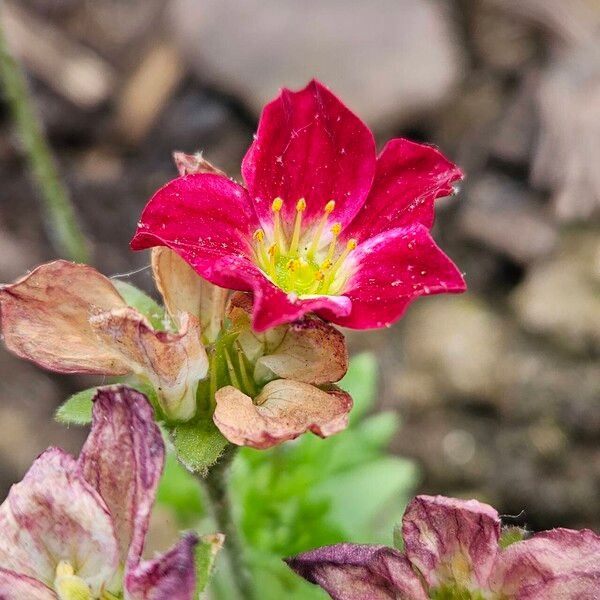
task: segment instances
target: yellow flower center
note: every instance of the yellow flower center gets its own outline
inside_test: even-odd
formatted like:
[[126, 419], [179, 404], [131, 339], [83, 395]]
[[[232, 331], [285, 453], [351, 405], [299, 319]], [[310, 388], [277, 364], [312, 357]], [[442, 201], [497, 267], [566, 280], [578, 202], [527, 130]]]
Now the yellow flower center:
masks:
[[[264, 230], [259, 229], [254, 232], [256, 262], [261, 269], [278, 287], [287, 292], [296, 292], [299, 296], [308, 295], [332, 295], [339, 294], [349, 275], [346, 259], [358, 243], [353, 239], [348, 240], [345, 248], [340, 252], [338, 248], [338, 239], [341, 232], [341, 223], [328, 224], [336, 203], [332, 200], [328, 201], [323, 210], [323, 215], [315, 228], [310, 238], [304, 239], [302, 226], [303, 214], [306, 209], [306, 201], [302, 197], [296, 204], [296, 215], [290, 239], [284, 232], [280, 215], [284, 200], [278, 197], [272, 202], [272, 210], [274, 218], [273, 237], [267, 244]], [[320, 247], [321, 238], [328, 225], [332, 238], [326, 250]]]
[[[54, 588], [59, 600], [95, 600], [95, 598], [86, 582], [81, 578], [76, 575], [73, 567], [69, 561], [61, 561], [57, 566], [55, 574]], [[99, 600], [118, 600], [118, 597], [107, 591], [103, 591], [100, 596]]]

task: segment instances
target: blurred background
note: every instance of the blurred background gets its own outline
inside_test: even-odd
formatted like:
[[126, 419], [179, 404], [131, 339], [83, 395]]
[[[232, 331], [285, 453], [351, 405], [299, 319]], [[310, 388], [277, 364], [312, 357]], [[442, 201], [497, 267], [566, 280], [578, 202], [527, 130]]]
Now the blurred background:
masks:
[[[25, 67], [33, 97], [92, 250], [92, 263], [108, 276], [145, 267], [149, 256], [127, 249], [141, 209], [155, 189], [176, 175], [170, 157], [171, 150], [203, 151], [206, 158], [235, 177], [263, 105], [283, 85], [299, 87], [316, 75], [372, 127], [380, 144], [397, 135], [436, 144], [465, 170], [466, 178], [457, 197], [439, 201], [436, 238], [465, 273], [470, 290], [462, 296], [430, 298], [415, 303], [400, 324], [381, 332], [347, 332], [352, 351], [373, 350], [379, 362], [378, 408], [397, 412], [402, 424], [390, 447], [395, 454], [415, 460], [420, 473], [415, 490], [483, 499], [535, 529], [558, 525], [600, 528], [600, 0], [302, 0], [4, 0], [0, 17], [11, 51]], [[0, 497], [22, 476], [34, 456], [50, 444], [77, 451], [85, 432], [54, 424], [53, 411], [68, 395], [90, 384], [81, 378], [53, 376], [0, 350]], [[37, 264], [57, 257], [41, 200], [27, 168], [21, 143], [4, 104], [0, 110], [0, 281], [9, 282]], [[153, 290], [148, 270], [131, 277], [135, 284]]]

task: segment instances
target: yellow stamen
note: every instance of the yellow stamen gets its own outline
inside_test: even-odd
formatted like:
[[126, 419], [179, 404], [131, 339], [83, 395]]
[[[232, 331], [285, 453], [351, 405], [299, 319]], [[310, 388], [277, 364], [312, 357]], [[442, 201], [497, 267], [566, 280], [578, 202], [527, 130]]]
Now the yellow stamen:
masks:
[[333, 211], [335, 207], [335, 200], [330, 200], [325, 206], [324, 210], [324, 214], [319, 223], [313, 237], [313, 240], [307, 254], [308, 258], [312, 258], [317, 250], [322, 234], [324, 228], [330, 215]]
[[284, 238], [281, 225], [280, 212], [282, 208], [283, 204], [282, 198], [278, 197], [273, 200], [272, 206], [272, 210], [274, 214], [274, 237], [275, 243], [280, 251], [284, 254], [285, 250]]
[[332, 266], [332, 261], [328, 259], [327, 259], [321, 264], [321, 268], [326, 271], [327, 270]]
[[306, 202], [304, 198], [298, 200], [296, 207], [296, 215], [293, 232], [292, 239], [289, 252], [293, 255], [297, 253], [301, 230], [302, 218], [302, 214], [306, 209]]
[[326, 260], [331, 261], [334, 255], [338, 237], [341, 232], [341, 223], [335, 223], [331, 228], [331, 232], [333, 236], [332, 240], [331, 240], [327, 255]]
[[323, 272], [321, 270], [317, 270], [315, 274], [315, 280], [319, 282], [323, 280], [325, 276]]
[[327, 274], [327, 276], [322, 285], [329, 286], [333, 283], [335, 276], [337, 272], [344, 262], [347, 257], [357, 246], [357, 240], [353, 238], [348, 241], [344, 250], [336, 260], [331, 269]]
[[257, 250], [259, 261], [263, 269], [267, 270], [270, 263], [270, 259], [264, 244], [265, 235], [263, 229], [258, 229], [253, 233], [253, 238], [257, 243]]

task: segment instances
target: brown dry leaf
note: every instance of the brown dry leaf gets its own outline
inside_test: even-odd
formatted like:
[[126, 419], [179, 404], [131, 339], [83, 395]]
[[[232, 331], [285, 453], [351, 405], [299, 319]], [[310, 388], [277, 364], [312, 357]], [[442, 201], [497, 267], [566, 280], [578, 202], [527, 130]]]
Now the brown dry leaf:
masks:
[[252, 399], [232, 386], [222, 388], [216, 392], [216, 408], [213, 417], [215, 423], [223, 435], [231, 442], [238, 445], [245, 445], [260, 449], [264, 449], [295, 438], [309, 430], [322, 437], [327, 437], [345, 429], [348, 423], [348, 414], [352, 406], [352, 399], [348, 394], [336, 388], [329, 391], [325, 391], [305, 383], [283, 379], [268, 383], [253, 403]]

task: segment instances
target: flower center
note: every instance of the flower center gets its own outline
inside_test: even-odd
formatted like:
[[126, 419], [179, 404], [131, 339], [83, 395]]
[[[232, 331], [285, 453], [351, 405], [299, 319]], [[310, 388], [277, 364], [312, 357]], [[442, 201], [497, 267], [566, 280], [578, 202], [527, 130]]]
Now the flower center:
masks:
[[338, 295], [350, 275], [346, 259], [356, 247], [357, 243], [355, 239], [348, 240], [345, 248], [340, 252], [338, 246], [338, 238], [341, 232], [341, 223], [334, 223], [329, 228], [332, 238], [327, 248], [322, 249], [320, 242], [336, 204], [332, 199], [325, 205], [322, 216], [313, 232], [311, 237], [304, 236], [302, 221], [306, 206], [305, 198], [301, 198], [296, 205], [296, 214], [290, 240], [283, 229], [280, 215], [284, 200], [278, 197], [272, 203], [273, 218], [274, 224], [272, 238], [267, 244], [264, 231], [260, 228], [254, 232], [256, 262], [263, 271], [278, 287], [287, 292], [294, 292], [300, 295]]
[[[54, 588], [59, 600], [93, 600], [95, 598], [86, 582], [81, 578], [76, 575], [73, 567], [69, 561], [61, 561], [57, 566], [55, 574]], [[107, 591], [103, 591], [100, 596], [99, 600], [118, 600], [118, 597]]]

